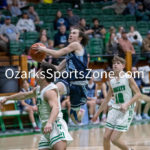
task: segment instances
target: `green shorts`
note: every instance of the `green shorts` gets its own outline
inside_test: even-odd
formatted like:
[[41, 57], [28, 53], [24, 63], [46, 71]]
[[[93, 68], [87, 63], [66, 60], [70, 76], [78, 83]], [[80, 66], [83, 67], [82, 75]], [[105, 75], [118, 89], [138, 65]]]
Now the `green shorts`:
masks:
[[[70, 142], [73, 140], [71, 136], [68, 131], [68, 128], [66, 122], [62, 119], [61, 118], [59, 119], [53, 123], [53, 131], [52, 129], [51, 133], [46, 134], [42, 134], [42, 135], [40, 139], [38, 149], [42, 149], [47, 148], [51, 149], [55, 144], [61, 141], [65, 141]], [[46, 123], [41, 125], [43, 126], [43, 129], [45, 124], [46, 126]]]

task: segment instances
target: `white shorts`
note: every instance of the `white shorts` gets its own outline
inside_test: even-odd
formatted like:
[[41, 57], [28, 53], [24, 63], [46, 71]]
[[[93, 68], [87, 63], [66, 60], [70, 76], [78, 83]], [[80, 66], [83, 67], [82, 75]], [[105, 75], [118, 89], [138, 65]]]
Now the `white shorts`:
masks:
[[106, 124], [106, 128], [108, 128], [114, 130], [120, 131], [122, 132], [126, 132], [129, 128], [134, 116], [134, 109], [132, 108], [128, 109], [125, 113], [119, 110], [112, 108], [111, 109], [108, 113]]
[[[40, 139], [38, 149], [42, 149], [46, 148], [50, 149], [57, 143], [61, 141], [67, 141], [67, 143], [71, 142], [73, 140], [71, 136], [68, 131], [68, 128], [66, 123], [63, 119], [59, 118], [58, 120], [53, 123], [53, 129], [51, 133], [46, 134], [42, 134], [41, 138]], [[42, 129], [44, 129], [45, 124], [46, 126], [46, 123], [41, 125], [44, 127]]]

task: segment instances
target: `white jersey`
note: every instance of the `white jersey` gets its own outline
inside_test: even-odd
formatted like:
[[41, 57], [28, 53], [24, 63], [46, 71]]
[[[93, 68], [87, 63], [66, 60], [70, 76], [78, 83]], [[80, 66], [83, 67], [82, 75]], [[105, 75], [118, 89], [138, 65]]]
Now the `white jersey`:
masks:
[[56, 90], [58, 96], [57, 101], [58, 99], [59, 109], [59, 113], [57, 117], [57, 119], [60, 118], [64, 117], [63, 116], [61, 111], [60, 98], [60, 97], [57, 86], [53, 83], [50, 83], [49, 85], [44, 88], [40, 91], [40, 87], [39, 85], [36, 91], [37, 100], [37, 104], [40, 118], [42, 125], [46, 122], [48, 121], [51, 111], [51, 109], [47, 101], [45, 100], [44, 99], [44, 93], [48, 90]]
[[123, 76], [121, 76], [119, 80], [116, 80], [115, 76], [114, 78], [110, 80], [110, 84], [112, 88], [114, 95], [115, 99], [115, 103], [111, 105], [113, 106], [112, 107], [119, 109], [121, 104], [124, 103], [125, 103], [131, 100], [133, 96], [132, 91], [129, 84], [129, 76], [126, 72]]

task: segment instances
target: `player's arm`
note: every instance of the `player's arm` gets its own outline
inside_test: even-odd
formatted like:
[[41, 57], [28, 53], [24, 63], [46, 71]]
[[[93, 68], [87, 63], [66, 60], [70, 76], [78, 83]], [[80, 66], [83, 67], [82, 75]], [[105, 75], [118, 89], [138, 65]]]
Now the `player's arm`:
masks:
[[49, 118], [45, 127], [44, 128], [44, 133], [46, 133], [51, 132], [52, 128], [52, 125], [55, 121], [58, 115], [59, 111], [59, 107], [57, 98], [58, 98], [57, 92], [54, 90], [49, 90], [45, 92], [44, 97], [44, 98], [48, 103], [51, 109], [51, 112]]
[[121, 109], [124, 111], [126, 111], [130, 105], [134, 103], [136, 101], [141, 97], [141, 93], [134, 79], [133, 78], [129, 78], [129, 84], [134, 94], [134, 95], [131, 100], [121, 105]]
[[107, 88], [105, 83], [103, 83], [102, 86], [102, 91], [105, 99], [107, 96]]
[[111, 98], [113, 93], [111, 86], [109, 84], [109, 89], [105, 100], [104, 100], [99, 108], [99, 109], [96, 113], [92, 119], [94, 121], [96, 121], [101, 112], [107, 107], [107, 105]]
[[58, 71], [62, 71], [66, 66], [66, 59], [63, 60], [63, 62], [62, 60], [58, 66], [54, 65]]
[[9, 96], [4, 97], [0, 102], [0, 105], [3, 105], [6, 101], [11, 100], [21, 100], [28, 99], [34, 97], [35, 97], [36, 93], [35, 91], [36, 89], [35, 87], [32, 91], [26, 92], [20, 92], [16, 94]]
[[80, 45], [79, 44], [78, 42], [74, 42], [70, 44], [66, 47], [58, 50], [54, 50], [50, 49], [40, 46], [33, 48], [39, 51], [45, 52], [46, 54], [52, 56], [54, 58], [58, 58], [72, 52], [78, 50]]

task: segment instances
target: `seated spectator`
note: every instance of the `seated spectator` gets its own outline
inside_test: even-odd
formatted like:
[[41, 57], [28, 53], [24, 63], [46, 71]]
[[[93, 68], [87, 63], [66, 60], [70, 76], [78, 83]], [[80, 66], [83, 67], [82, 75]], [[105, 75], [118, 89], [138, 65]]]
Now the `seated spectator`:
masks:
[[44, 35], [43, 34], [40, 38], [39, 44], [40, 43], [44, 44], [48, 49], [48, 40], [46, 36]]
[[[22, 114], [23, 111], [25, 111], [29, 113], [29, 118], [32, 123], [32, 124], [34, 131], [40, 131], [40, 130], [37, 125], [35, 121], [34, 114], [34, 112], [37, 112], [38, 110], [36, 103], [36, 102], [35, 98], [30, 98], [23, 101], [21, 101], [17, 104], [19, 104], [19, 108]], [[32, 90], [30, 86], [29, 85], [29, 84], [27, 80], [23, 80], [23, 85], [21, 91], [21, 92], [25, 92], [30, 91]]]
[[122, 33], [122, 38], [121, 38], [118, 40], [119, 44], [119, 55], [122, 55], [120, 56], [125, 57], [126, 53], [127, 52], [131, 52], [132, 56], [132, 65], [135, 66], [138, 61], [138, 57], [135, 55], [135, 51], [133, 46], [131, 42], [128, 40], [127, 36], [127, 32], [124, 30]]
[[106, 52], [108, 55], [112, 55], [108, 57], [107, 58], [109, 67], [112, 68], [112, 65], [111, 67], [112, 63], [113, 55], [118, 55], [118, 44], [115, 39], [115, 35], [116, 37], [115, 33], [111, 33], [109, 41], [106, 46]]
[[87, 90], [87, 104], [89, 108], [89, 119], [91, 120], [92, 119], [94, 114], [95, 114], [95, 109], [97, 97], [97, 87], [95, 83], [94, 82], [94, 78], [92, 77], [88, 82], [88, 84], [86, 88]]
[[127, 6], [124, 11], [124, 15], [125, 14], [135, 15], [135, 13], [138, 8], [138, 6], [135, 0], [130, 0], [130, 1], [127, 5]]
[[130, 26], [130, 31], [127, 35], [130, 42], [133, 44], [137, 45], [142, 46], [142, 41], [143, 41], [142, 37], [138, 31], [135, 31], [135, 30], [134, 26]]
[[54, 47], [61, 48], [65, 47], [67, 45], [68, 41], [68, 36], [69, 36], [66, 32], [66, 27], [63, 25], [61, 25], [59, 30], [58, 33], [55, 34], [54, 39]]
[[22, 13], [18, 5], [18, 1], [17, 0], [13, 0], [12, 3], [13, 4], [9, 6], [9, 8], [11, 15], [17, 17], [15, 16], [20, 16]]
[[70, 8], [67, 9], [67, 15], [68, 13], [67, 17], [68, 23], [69, 21], [69, 26], [74, 26], [79, 25], [80, 17], [76, 15], [74, 15], [72, 9]]
[[[106, 82], [103, 82], [101, 88], [101, 92], [99, 97], [99, 101], [98, 99], [97, 104], [101, 105], [104, 101], [107, 96], [108, 88], [109, 88], [108, 83], [108, 79], [107, 77]], [[106, 122], [104, 121], [106, 121], [106, 117], [108, 110], [108, 106], [103, 110], [102, 121]], [[108, 105], [111, 103], [110, 101], [109, 104]], [[113, 100], [109, 100], [111, 101]]]
[[59, 9], [56, 14], [56, 17], [53, 23], [54, 24], [54, 28], [55, 30], [59, 30], [59, 29], [61, 25], [65, 25], [67, 30], [69, 29], [69, 24], [67, 20], [65, 19], [67, 18], [64, 18], [61, 11]]
[[35, 24], [40, 24], [40, 20], [38, 15], [36, 11], [35, 11], [33, 6], [29, 6], [27, 13], [29, 18], [32, 19]]
[[143, 5], [140, 1], [140, 3], [138, 3], [138, 9], [137, 9], [135, 14], [136, 16], [137, 21], [149, 21], [150, 19], [150, 10], [145, 10]]
[[[70, 122], [71, 122], [70, 115], [71, 105], [70, 101], [69, 96], [62, 96], [61, 99], [61, 106], [62, 110], [67, 110], [69, 121]], [[64, 121], [69, 122], [67, 120]]]
[[150, 63], [150, 29], [147, 34], [147, 36], [143, 41], [142, 46], [142, 50], [143, 56], [147, 58], [149, 63]]
[[101, 30], [105, 27], [102, 25], [100, 25], [98, 18], [94, 18], [93, 20], [93, 24], [92, 31], [93, 29], [92, 34], [92, 35], [94, 38], [98, 38], [101, 37]]
[[7, 9], [8, 5], [7, 4], [7, 0], [0, 0], [0, 9]]
[[24, 12], [22, 16], [23, 17], [18, 20], [20, 21], [18, 21], [16, 26], [17, 28], [20, 32], [24, 32], [35, 31], [35, 25], [33, 21], [34, 20], [31, 20], [28, 16], [27, 12]]
[[117, 43], [118, 41], [116, 35], [116, 28], [113, 26], [111, 26], [109, 30], [110, 31], [106, 33], [105, 36], [104, 43], [106, 48], [107, 43], [109, 42], [110, 36], [113, 32], [115, 35], [114, 39]]
[[[145, 119], [150, 119], [149, 115], [148, 117], [148, 112], [150, 108], [150, 102], [146, 103], [145, 108], [144, 106], [144, 110], [142, 116], [141, 115], [141, 101], [137, 101], [136, 103], [135, 112], [136, 114], [135, 119], [137, 120], [141, 120], [142, 118]], [[132, 73], [134, 77], [134, 79], [140, 90], [142, 88], [142, 84], [143, 86], [144, 84], [141, 77], [139, 76], [138, 71], [136, 67], [132, 67]], [[150, 97], [146, 95], [142, 94], [140, 99], [144, 100], [145, 102], [150, 100]]]
[[148, 0], [144, 0], [143, 3], [144, 3], [144, 7], [148, 10], [150, 11], [150, 1]]
[[115, 13], [119, 15], [120, 14], [122, 14], [126, 7], [126, 6], [123, 1], [124, 0], [117, 0], [116, 3], [110, 6], [106, 6], [101, 9], [110, 9], [110, 8], [114, 9]]
[[91, 28], [90, 30], [90, 26], [86, 24], [86, 20], [84, 18], [80, 18], [80, 20], [79, 25], [81, 29], [83, 29], [86, 34], [89, 35], [89, 39], [92, 35], [90, 35], [94, 32]]
[[120, 26], [118, 29], [118, 33], [116, 34], [116, 38], [119, 39], [123, 36], [120, 35], [122, 35], [122, 31], [124, 30], [124, 27]]
[[11, 18], [12, 17], [8, 16], [5, 18], [5, 22], [4, 25], [1, 26], [0, 31], [0, 37], [1, 45], [0, 43], [1, 49], [4, 49], [2, 50], [7, 51], [7, 46], [9, 41], [18, 41], [19, 39], [19, 34], [20, 36], [19, 32], [16, 27], [12, 24], [11, 23]]

